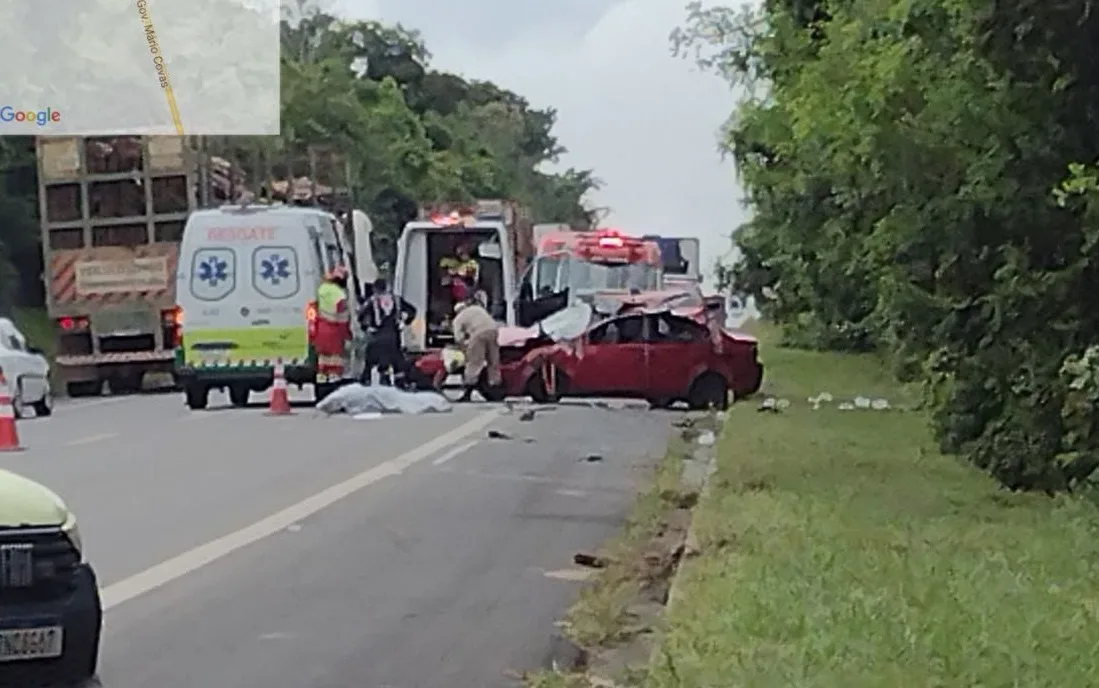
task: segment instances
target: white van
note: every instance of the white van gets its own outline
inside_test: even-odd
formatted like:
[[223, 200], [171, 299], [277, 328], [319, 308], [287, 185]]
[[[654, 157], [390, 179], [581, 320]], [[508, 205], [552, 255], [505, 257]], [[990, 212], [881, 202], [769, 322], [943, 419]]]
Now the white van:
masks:
[[[333, 215], [316, 208], [280, 205], [244, 205], [202, 210], [191, 213], [184, 230], [177, 273], [177, 302], [181, 331], [176, 356], [176, 373], [191, 409], [205, 409], [210, 389], [228, 389], [233, 405], [246, 406], [251, 391], [263, 392], [271, 386], [275, 364], [282, 361], [288, 383], [300, 386], [316, 383], [316, 358], [309, 341], [309, 321], [316, 316], [316, 292], [326, 273], [338, 265], [351, 266], [342, 228]], [[339, 385], [328, 381], [313, 388], [318, 401]], [[348, 376], [354, 376], [359, 361], [348, 361]], [[348, 289], [353, 302], [355, 289]]]
[[511, 228], [518, 223], [512, 216], [502, 211], [498, 214], [485, 212], [456, 219], [444, 216], [410, 222], [405, 225], [397, 243], [397, 259], [393, 289], [416, 309], [417, 319], [403, 334], [403, 343], [407, 352], [415, 354], [449, 345], [454, 340], [449, 325], [454, 306], [441, 283], [440, 260], [454, 254], [458, 246], [466, 245], [479, 267], [479, 286], [489, 311], [502, 324], [515, 324], [517, 264], [520, 260]]

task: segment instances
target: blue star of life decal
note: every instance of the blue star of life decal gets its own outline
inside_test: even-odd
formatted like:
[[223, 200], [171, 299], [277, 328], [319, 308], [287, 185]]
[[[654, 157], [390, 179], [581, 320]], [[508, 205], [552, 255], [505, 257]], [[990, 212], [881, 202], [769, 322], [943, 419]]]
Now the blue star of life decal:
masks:
[[228, 272], [228, 263], [216, 257], [212, 257], [199, 264], [197, 274], [198, 278], [213, 287], [229, 279]]
[[270, 282], [274, 285], [278, 285], [284, 280], [289, 279], [291, 276], [289, 268], [290, 264], [289, 260], [277, 254], [271, 254], [269, 257], [261, 261], [261, 278]]

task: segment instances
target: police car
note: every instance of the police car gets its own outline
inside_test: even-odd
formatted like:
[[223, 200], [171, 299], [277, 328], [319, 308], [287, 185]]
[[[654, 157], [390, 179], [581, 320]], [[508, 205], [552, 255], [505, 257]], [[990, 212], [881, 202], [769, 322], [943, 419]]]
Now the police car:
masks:
[[96, 675], [102, 622], [102, 608], [95, 572], [86, 560], [75, 518], [61, 499], [48, 488], [9, 471], [0, 470], [0, 685], [38, 685], [44, 681], [87, 681]]

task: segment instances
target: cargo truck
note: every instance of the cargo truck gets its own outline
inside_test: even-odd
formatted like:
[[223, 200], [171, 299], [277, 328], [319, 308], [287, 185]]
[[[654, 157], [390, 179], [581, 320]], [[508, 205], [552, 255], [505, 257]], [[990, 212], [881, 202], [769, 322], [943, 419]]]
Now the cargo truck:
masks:
[[45, 271], [44, 277], [49, 314], [57, 326], [55, 367], [70, 396], [99, 395], [106, 380], [113, 392], [137, 391], [146, 372], [171, 372], [175, 342], [174, 281], [180, 239], [186, 218], [200, 201], [192, 191], [199, 186], [199, 169], [185, 139], [177, 137], [55, 138], [38, 138], [37, 149], [40, 212]]

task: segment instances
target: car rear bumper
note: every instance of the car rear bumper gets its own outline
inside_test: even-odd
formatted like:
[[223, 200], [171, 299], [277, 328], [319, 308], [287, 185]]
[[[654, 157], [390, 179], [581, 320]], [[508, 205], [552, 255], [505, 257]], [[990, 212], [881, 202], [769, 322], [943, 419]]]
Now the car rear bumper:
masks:
[[75, 573], [76, 584], [71, 592], [62, 597], [46, 601], [18, 603], [0, 603], [0, 628], [15, 628], [43, 622], [64, 628], [63, 655], [58, 658], [0, 662], [0, 685], [39, 685], [45, 681], [63, 681], [86, 678], [89, 668], [94, 666], [99, 648], [103, 614], [96, 576], [93, 569], [87, 564], [81, 564]]
[[[175, 375], [180, 384], [197, 383], [214, 386], [238, 383], [260, 386], [266, 386], [272, 384], [274, 373], [274, 367], [211, 367], [205, 368], [186, 366], [176, 366]], [[285, 375], [288, 383], [297, 385], [312, 384], [316, 382], [316, 367], [309, 365], [304, 366], [298, 365], [285, 367]]]
[[738, 397], [745, 397], [756, 393], [761, 389], [764, 372], [764, 367], [762, 363], [756, 362], [749, 370], [743, 381], [738, 380], [735, 384], [737, 389], [733, 390]]

